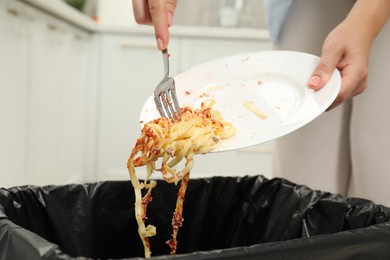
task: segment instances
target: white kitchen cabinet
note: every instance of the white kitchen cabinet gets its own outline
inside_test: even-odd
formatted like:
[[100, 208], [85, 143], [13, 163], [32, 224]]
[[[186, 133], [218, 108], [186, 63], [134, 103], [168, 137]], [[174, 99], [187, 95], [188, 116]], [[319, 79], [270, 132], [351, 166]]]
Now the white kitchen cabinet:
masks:
[[28, 92], [29, 54], [30, 32], [28, 28], [29, 22], [28, 16], [19, 10], [3, 1], [0, 4], [0, 167], [0, 184], [5, 186], [24, 183], [26, 176], [26, 144], [27, 140], [26, 129], [28, 125]]
[[42, 183], [43, 179], [47, 183], [68, 183], [83, 180], [85, 158], [86, 152], [85, 139], [88, 133], [86, 124], [88, 116], [87, 111], [88, 94], [87, 90], [88, 82], [88, 49], [89, 35], [48, 17], [40, 17], [41, 21], [34, 23], [33, 28], [34, 34], [32, 38], [30, 94], [29, 126], [28, 161], [28, 182], [31, 183], [38, 178]]
[[8, 102], [1, 102], [1, 118], [11, 117], [9, 120], [1, 120], [4, 124], [0, 138], [6, 141], [6, 145], [0, 147], [1, 156], [2, 178], [9, 181], [0, 184], [4, 186], [27, 184], [61, 184], [86, 180], [87, 159], [88, 155], [87, 136], [94, 135], [95, 127], [91, 121], [95, 112], [90, 109], [89, 60], [90, 56], [96, 54], [91, 52], [92, 35], [84, 31], [18, 1], [7, 1], [5, 8], [7, 23], [1, 23], [1, 33], [9, 33], [0, 42], [2, 74], [0, 78], [1, 86], [8, 93], [0, 97]]

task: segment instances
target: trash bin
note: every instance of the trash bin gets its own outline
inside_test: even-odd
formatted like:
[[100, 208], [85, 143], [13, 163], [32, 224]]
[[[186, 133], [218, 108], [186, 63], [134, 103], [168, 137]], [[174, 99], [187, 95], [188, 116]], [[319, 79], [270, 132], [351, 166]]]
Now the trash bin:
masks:
[[[178, 237], [178, 255], [169, 255], [169, 248], [165, 243], [171, 236], [171, 217], [175, 204], [178, 187], [161, 180], [157, 180], [157, 186], [153, 191], [153, 199], [148, 208], [148, 222], [157, 227], [157, 235], [150, 239], [152, 253], [155, 259], [333, 259], [386, 259], [390, 257], [390, 209], [364, 199], [352, 198], [345, 199], [339, 195], [313, 190], [305, 186], [295, 184], [281, 178], [267, 179], [262, 176], [248, 176], [244, 177], [221, 177], [190, 179], [183, 211], [184, 222]], [[142, 244], [138, 235], [133, 206], [134, 196], [132, 187], [129, 181], [107, 181], [94, 183], [57, 186], [21, 186], [0, 190], [0, 260], [69, 259], [119, 259], [142, 258], [144, 252]]]

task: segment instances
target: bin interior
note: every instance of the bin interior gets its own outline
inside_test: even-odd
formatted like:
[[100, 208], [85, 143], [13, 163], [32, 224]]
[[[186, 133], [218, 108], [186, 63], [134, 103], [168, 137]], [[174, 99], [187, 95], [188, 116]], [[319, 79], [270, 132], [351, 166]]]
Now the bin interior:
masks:
[[[390, 209], [367, 200], [355, 198], [345, 199], [339, 195], [318, 191], [277, 178], [269, 180], [261, 176], [248, 176], [244, 177], [218, 177], [190, 180], [185, 200], [183, 213], [184, 221], [178, 237], [178, 254], [246, 246], [264, 243], [302, 238], [362, 228], [390, 221]], [[9, 220], [22, 227], [59, 246], [62, 251], [71, 256], [81, 256], [95, 258], [126, 258], [143, 256], [143, 247], [137, 232], [137, 226], [134, 216], [134, 198], [133, 189], [129, 181], [108, 181], [95, 183], [37, 187], [33, 185], [0, 189], [0, 208]], [[169, 247], [164, 243], [171, 238], [171, 218], [175, 206], [178, 187], [158, 179], [157, 186], [152, 192], [153, 200], [149, 205], [147, 214], [148, 218], [147, 223], [157, 226], [157, 235], [150, 239], [152, 255], [169, 255]]]

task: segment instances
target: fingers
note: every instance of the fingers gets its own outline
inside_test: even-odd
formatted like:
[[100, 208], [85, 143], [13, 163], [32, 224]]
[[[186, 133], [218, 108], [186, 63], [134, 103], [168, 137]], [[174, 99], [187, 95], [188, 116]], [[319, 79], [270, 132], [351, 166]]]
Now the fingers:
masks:
[[134, 17], [136, 22], [139, 24], [146, 24], [150, 25], [152, 24], [152, 20], [149, 10], [148, 0], [132, 0]]
[[344, 93], [339, 93], [335, 100], [326, 110], [326, 111], [330, 111], [331, 110], [339, 105], [340, 105], [350, 98], [354, 96], [356, 96], [360, 94], [366, 89], [368, 84], [366, 79], [365, 81], [355, 88], [351, 95], [347, 98]]
[[368, 69], [364, 66], [358, 66], [351, 65], [344, 67], [341, 71], [342, 85], [339, 93], [335, 100], [332, 104], [327, 110], [328, 111], [341, 104], [352, 97], [360, 94], [367, 88], [368, 82]]
[[177, 0], [132, 0], [135, 19], [137, 23], [142, 24], [150, 24], [154, 25], [156, 41], [157, 41], [157, 46], [160, 50], [164, 50], [167, 48], [169, 41], [169, 28], [173, 22], [173, 15], [176, 8]]
[[322, 88], [329, 80], [341, 57], [341, 54], [340, 54], [336, 51], [329, 48], [323, 48], [322, 54], [320, 60], [311, 77], [308, 83], [308, 86], [314, 90], [318, 90]]
[[173, 22], [173, 16], [175, 12], [177, 3], [177, 0], [166, 0], [166, 4], [168, 13], [168, 25], [169, 27], [172, 26]]

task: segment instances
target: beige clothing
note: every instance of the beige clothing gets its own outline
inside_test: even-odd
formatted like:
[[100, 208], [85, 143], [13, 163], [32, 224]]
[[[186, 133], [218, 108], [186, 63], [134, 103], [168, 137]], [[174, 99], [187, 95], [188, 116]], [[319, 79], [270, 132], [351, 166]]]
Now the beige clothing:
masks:
[[[388, 22], [374, 43], [370, 58], [368, 87], [365, 92], [333, 110], [325, 113], [306, 126], [294, 132], [276, 140], [274, 158], [274, 176], [282, 177], [297, 183], [306, 185], [312, 188], [350, 196], [356, 196], [372, 200], [390, 207], [390, 101], [390, 71], [388, 63], [390, 59], [390, 22]], [[282, 49], [306, 52], [320, 56], [322, 45], [325, 38], [332, 29], [343, 20], [355, 2], [354, 0], [295, 0], [290, 9], [280, 33], [278, 41], [275, 45], [275, 49]]]

